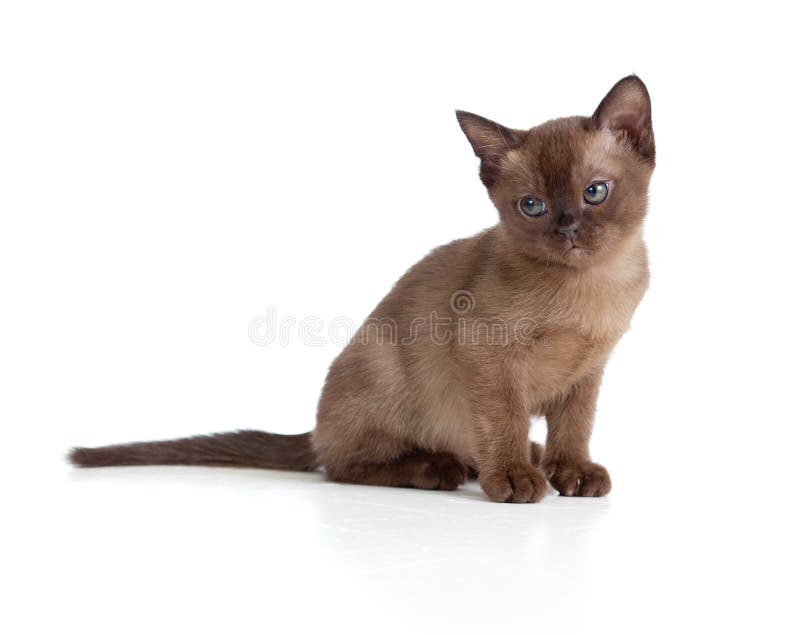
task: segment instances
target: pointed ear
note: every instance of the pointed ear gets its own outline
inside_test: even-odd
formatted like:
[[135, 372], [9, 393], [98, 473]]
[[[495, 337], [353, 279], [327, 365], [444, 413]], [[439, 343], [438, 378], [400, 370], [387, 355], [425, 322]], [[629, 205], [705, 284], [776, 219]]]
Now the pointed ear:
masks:
[[519, 146], [524, 138], [525, 132], [507, 128], [488, 119], [465, 111], [456, 111], [456, 116], [463, 131], [470, 143], [476, 156], [481, 159], [480, 176], [484, 184], [489, 187], [495, 182], [499, 175], [501, 161], [503, 156], [510, 150]]
[[645, 84], [634, 74], [618, 81], [601, 102], [591, 118], [592, 126], [596, 129], [605, 129], [611, 131], [618, 139], [627, 140], [640, 155], [652, 163], [655, 159], [655, 147], [652, 127], [650, 98]]

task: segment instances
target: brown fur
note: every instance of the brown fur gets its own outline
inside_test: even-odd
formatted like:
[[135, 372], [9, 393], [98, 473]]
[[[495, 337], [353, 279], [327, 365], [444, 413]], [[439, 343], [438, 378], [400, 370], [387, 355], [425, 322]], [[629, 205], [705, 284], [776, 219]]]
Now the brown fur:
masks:
[[[452, 490], [465, 480], [469, 469], [478, 474], [483, 491], [494, 501], [537, 502], [546, 494], [548, 480], [562, 495], [602, 496], [611, 489], [607, 471], [590, 460], [588, 449], [600, 379], [611, 350], [629, 326], [630, 319], [648, 284], [648, 268], [641, 230], [655, 154], [647, 89], [633, 75], [618, 82], [591, 117], [574, 117], [548, 122], [528, 131], [512, 130], [473, 114], [458, 112], [458, 120], [481, 162], [480, 176], [501, 216], [499, 224], [477, 235], [437, 248], [402, 277], [331, 366], [318, 407], [317, 425], [310, 438], [299, 436], [279, 450], [267, 441], [261, 448], [262, 466], [301, 470], [320, 464], [333, 481]], [[72, 458], [81, 465], [164, 462], [167, 448], [191, 456], [190, 438], [181, 445], [137, 444], [107, 449], [76, 451]], [[545, 415], [549, 431], [544, 451], [528, 441], [530, 417]], [[610, 183], [608, 199], [595, 207], [583, 202], [584, 188], [597, 179]], [[546, 200], [549, 212], [541, 218], [525, 217], [516, 204], [525, 195]], [[165, 461], [211, 464], [215, 451], [210, 448], [203, 461]], [[565, 227], [573, 228], [573, 238], [558, 232]], [[229, 452], [220, 464], [237, 463]], [[492, 336], [506, 329], [503, 343]]]
[[316, 467], [316, 458], [310, 446], [310, 433], [295, 435], [281, 435], [252, 430], [244, 430], [234, 432], [200, 435], [184, 439], [114, 445], [97, 448], [76, 448], [71, 451], [69, 457], [74, 464], [84, 467], [94, 467], [136, 465], [190, 465], [222, 467], [245, 467], [301, 471], [312, 470]]

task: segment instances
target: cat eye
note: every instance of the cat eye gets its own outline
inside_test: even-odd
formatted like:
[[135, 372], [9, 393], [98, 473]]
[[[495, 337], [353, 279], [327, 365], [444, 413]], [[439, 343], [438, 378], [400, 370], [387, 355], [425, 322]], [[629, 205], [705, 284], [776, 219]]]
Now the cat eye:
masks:
[[585, 189], [583, 199], [584, 197], [585, 202], [591, 205], [597, 205], [605, 201], [608, 195], [609, 190], [608, 183], [604, 182], [594, 182]]
[[518, 205], [520, 210], [525, 216], [533, 218], [538, 218], [542, 216], [548, 211], [544, 200], [533, 197], [527, 196], [520, 199]]

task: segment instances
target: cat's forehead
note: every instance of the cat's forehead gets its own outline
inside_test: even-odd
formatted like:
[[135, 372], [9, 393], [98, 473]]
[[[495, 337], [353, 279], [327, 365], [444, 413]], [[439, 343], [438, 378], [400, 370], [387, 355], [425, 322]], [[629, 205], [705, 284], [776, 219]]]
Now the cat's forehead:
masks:
[[515, 150], [507, 154], [502, 170], [513, 181], [532, 184], [552, 192], [572, 188], [587, 179], [594, 178], [596, 173], [616, 172], [620, 159], [614, 137], [608, 132], [591, 130], [583, 116], [550, 121], [528, 131], [522, 144]]

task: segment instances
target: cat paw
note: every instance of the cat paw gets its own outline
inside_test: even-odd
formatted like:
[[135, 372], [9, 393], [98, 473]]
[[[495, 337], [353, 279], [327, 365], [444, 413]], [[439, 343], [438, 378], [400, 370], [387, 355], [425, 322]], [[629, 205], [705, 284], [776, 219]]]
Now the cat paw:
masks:
[[443, 452], [423, 455], [424, 459], [420, 466], [421, 468], [412, 480], [412, 487], [424, 489], [455, 490], [467, 480], [467, 467], [454, 454]]
[[568, 462], [564, 461], [551, 461], [545, 463], [544, 470], [554, 488], [563, 496], [599, 497], [608, 494], [611, 489], [611, 480], [606, 469], [601, 465], [587, 461]]
[[[538, 442], [530, 441], [530, 455], [532, 466], [539, 466], [543, 459], [544, 455], [544, 446]], [[468, 479], [476, 479], [480, 476], [477, 468], [473, 463], [468, 466]]]
[[495, 502], [532, 503], [540, 501], [548, 491], [547, 479], [541, 470], [531, 465], [519, 465], [500, 471], [489, 471], [480, 473], [480, 485], [489, 498]]

